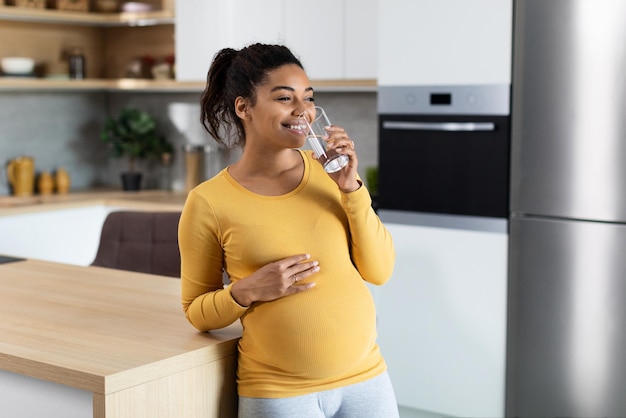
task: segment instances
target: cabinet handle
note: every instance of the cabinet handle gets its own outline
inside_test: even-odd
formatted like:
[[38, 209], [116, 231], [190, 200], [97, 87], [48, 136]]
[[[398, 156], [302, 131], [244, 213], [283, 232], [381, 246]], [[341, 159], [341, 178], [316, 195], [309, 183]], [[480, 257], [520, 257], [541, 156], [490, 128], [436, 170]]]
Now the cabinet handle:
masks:
[[495, 131], [495, 123], [489, 122], [417, 122], [395, 121], [383, 121], [383, 128], [388, 129], [406, 130], [427, 131], [462, 131], [466, 132], [477, 131]]

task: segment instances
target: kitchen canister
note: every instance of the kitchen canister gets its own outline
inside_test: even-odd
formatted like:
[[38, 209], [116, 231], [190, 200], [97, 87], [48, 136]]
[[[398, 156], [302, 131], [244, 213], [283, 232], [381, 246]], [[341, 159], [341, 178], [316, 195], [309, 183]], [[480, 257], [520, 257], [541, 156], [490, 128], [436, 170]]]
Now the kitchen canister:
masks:
[[22, 156], [11, 160], [7, 164], [7, 177], [10, 185], [15, 196], [28, 196], [32, 195], [34, 191], [35, 175], [34, 158], [26, 156]]
[[47, 171], [42, 171], [39, 175], [37, 181], [37, 189], [41, 195], [49, 195], [53, 193], [54, 189], [54, 180], [51, 174]]
[[65, 194], [69, 192], [70, 187], [71, 183], [70, 177], [67, 171], [63, 168], [57, 168], [55, 175], [55, 181], [57, 193], [61, 194]]
[[69, 79], [86, 79], [86, 65], [85, 58], [82, 47], [74, 47], [70, 49], [68, 57], [69, 75]]
[[205, 154], [208, 150], [208, 147], [203, 145], [185, 144], [183, 148], [185, 153], [186, 181], [186, 191], [188, 192], [204, 180], [204, 166]]

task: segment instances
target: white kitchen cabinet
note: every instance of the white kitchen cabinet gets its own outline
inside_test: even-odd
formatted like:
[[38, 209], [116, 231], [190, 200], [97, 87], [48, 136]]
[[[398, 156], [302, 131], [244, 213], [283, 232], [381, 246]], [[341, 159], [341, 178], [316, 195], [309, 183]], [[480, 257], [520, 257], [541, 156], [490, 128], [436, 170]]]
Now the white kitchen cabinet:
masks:
[[176, 64], [176, 81], [206, 81], [207, 72], [214, 54], [223, 46], [230, 43], [230, 26], [227, 18], [230, 14], [227, 0], [177, 0], [175, 4], [176, 11], [175, 36]]
[[239, 48], [255, 42], [286, 44], [302, 62], [310, 78], [316, 80], [365, 79], [376, 77], [376, 15], [378, 0], [365, 0], [361, 3], [354, 0], [320, 0], [314, 3], [289, 0], [176, 0], [176, 25], [177, 81], [206, 81], [206, 75], [214, 54], [224, 47]]
[[512, 0], [386, 0], [380, 2], [379, 25], [379, 58], [378, 77], [379, 85], [454, 85], [511, 84], [512, 18]]
[[22, 375], [4, 370], [0, 370], [0, 408], [3, 417], [18, 418], [44, 417], [49, 418], [87, 418], [93, 416], [93, 393], [87, 390], [73, 388], [62, 384], [41, 380], [33, 377]]
[[376, 298], [378, 317], [378, 341], [387, 363], [399, 405], [448, 417], [467, 417], [494, 418], [504, 416], [507, 271], [507, 249], [508, 237], [505, 232], [491, 232], [388, 223], [384, 222], [394, 239], [397, 256], [393, 278], [377, 290]]
[[230, 17], [235, 17], [232, 27], [232, 48], [239, 49], [252, 43], [284, 43], [286, 35], [284, 25], [284, 0], [240, 0], [232, 1], [229, 2], [233, 9]]
[[344, 12], [343, 1], [331, 0], [318, 0], [314, 2], [287, 1], [284, 10], [286, 43], [301, 60], [310, 78], [315, 79], [339, 79], [344, 78], [343, 60], [345, 55], [344, 38]]
[[289, 1], [285, 3], [286, 16], [285, 39], [288, 46], [301, 57], [310, 78], [317, 80], [332, 79], [376, 79], [377, 64], [378, 20], [377, 14], [379, 0], [319, 0], [314, 3]]
[[350, 79], [377, 79], [378, 50], [378, 18], [379, 0], [345, 0], [345, 78]]
[[85, 207], [63, 209], [4, 216], [0, 217], [0, 254], [71, 264], [87, 266], [94, 260], [99, 244], [102, 226], [109, 212], [122, 209], [114, 206], [96, 205]]

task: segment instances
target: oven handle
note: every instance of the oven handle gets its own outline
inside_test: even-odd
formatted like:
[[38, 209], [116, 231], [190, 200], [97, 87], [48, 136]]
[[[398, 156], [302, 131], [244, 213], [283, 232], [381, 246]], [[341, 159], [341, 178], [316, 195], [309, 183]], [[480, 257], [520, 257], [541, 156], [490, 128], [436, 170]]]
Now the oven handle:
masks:
[[397, 121], [383, 121], [383, 128], [388, 129], [408, 130], [425, 131], [461, 131], [465, 132], [484, 131], [495, 131], [495, 123], [489, 122], [419, 122]]

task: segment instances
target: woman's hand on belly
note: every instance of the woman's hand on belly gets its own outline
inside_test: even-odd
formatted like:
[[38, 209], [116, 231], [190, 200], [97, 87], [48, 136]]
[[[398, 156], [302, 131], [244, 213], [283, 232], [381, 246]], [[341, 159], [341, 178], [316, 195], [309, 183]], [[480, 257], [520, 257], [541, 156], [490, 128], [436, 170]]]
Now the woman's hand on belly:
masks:
[[234, 283], [231, 288], [231, 293], [234, 299], [242, 306], [250, 306], [253, 302], [262, 301], [271, 301], [283, 297], [308, 290], [315, 286], [315, 282], [311, 282], [304, 284], [298, 284], [299, 281], [312, 275], [319, 271], [319, 266], [317, 261], [309, 261], [311, 255], [305, 254], [299, 254], [270, 263], [262, 267], [251, 275], [240, 280]]

